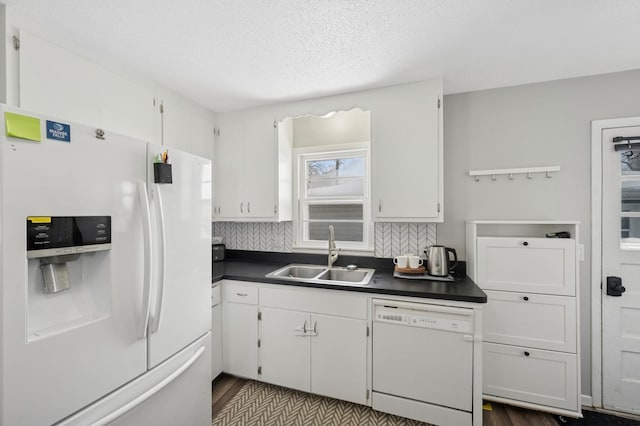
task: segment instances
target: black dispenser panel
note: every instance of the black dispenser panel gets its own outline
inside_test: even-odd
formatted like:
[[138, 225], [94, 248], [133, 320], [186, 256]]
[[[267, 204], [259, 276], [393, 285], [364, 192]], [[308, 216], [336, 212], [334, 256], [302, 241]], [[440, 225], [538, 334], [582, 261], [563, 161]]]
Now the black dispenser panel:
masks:
[[102, 245], [111, 245], [111, 216], [87, 216], [65, 217], [31, 216], [27, 218], [27, 251]]

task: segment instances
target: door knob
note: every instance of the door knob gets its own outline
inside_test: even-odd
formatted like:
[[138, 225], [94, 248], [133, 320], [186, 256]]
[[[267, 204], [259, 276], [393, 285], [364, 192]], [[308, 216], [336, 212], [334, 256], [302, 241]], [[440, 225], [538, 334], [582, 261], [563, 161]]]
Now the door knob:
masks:
[[607, 279], [607, 295], [614, 296], [621, 296], [626, 290], [624, 286], [622, 285], [622, 281], [620, 277], [608, 276]]

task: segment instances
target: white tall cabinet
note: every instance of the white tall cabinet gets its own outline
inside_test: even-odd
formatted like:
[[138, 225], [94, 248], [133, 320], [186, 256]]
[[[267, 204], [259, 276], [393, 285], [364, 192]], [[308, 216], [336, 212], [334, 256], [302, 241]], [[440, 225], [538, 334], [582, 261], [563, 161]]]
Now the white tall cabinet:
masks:
[[[578, 265], [579, 255], [578, 237], [579, 223], [574, 221], [468, 221], [466, 225], [467, 273], [487, 294], [488, 302], [485, 309], [483, 332], [483, 395], [485, 399], [573, 417], [581, 417], [580, 384], [580, 354]], [[571, 238], [547, 238], [546, 234], [562, 231], [569, 232]]]

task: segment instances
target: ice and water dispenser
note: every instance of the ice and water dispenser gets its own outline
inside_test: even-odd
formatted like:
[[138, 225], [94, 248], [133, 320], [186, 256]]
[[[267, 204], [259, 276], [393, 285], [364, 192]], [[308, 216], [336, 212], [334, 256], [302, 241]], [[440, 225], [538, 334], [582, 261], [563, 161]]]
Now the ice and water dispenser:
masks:
[[110, 315], [111, 307], [111, 216], [29, 216], [26, 220], [26, 230], [28, 270], [27, 295], [27, 341], [39, 339], [99, 320]]
[[33, 216], [27, 218], [27, 259], [39, 259], [43, 280], [45, 293], [54, 293], [68, 289], [71, 285], [67, 266], [69, 262], [77, 261], [83, 253], [100, 251], [111, 249], [111, 216], [49, 217]]

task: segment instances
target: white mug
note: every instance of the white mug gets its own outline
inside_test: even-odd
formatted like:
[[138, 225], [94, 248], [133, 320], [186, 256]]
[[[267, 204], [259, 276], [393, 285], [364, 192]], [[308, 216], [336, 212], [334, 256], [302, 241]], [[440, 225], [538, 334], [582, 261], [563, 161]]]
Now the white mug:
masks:
[[399, 267], [400, 268], [406, 268], [408, 264], [408, 256], [406, 255], [401, 255], [403, 256], [398, 256], [393, 259], [393, 263]]
[[422, 265], [423, 265], [423, 259], [422, 259], [418, 256], [412, 255], [408, 257], [409, 268], [415, 269]]

